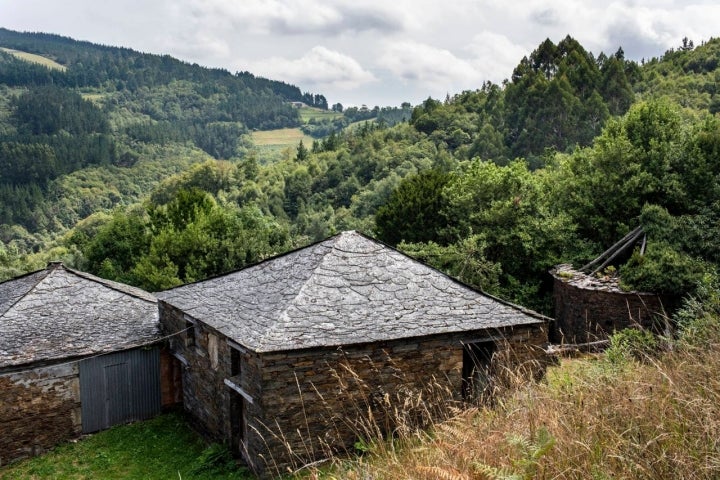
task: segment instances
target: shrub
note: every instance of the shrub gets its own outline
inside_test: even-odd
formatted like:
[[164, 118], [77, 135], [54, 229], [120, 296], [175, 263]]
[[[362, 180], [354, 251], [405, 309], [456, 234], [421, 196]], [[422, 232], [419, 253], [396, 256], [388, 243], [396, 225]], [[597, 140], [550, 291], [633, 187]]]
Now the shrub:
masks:
[[613, 363], [623, 363], [631, 359], [642, 360], [654, 355], [658, 351], [659, 343], [656, 336], [651, 331], [629, 328], [620, 331], [614, 334], [610, 338], [610, 345], [605, 353], [608, 360]]
[[665, 242], [649, 243], [645, 256], [635, 252], [626, 265], [620, 269], [621, 285], [624, 289], [642, 291], [679, 297], [694, 291], [696, 285], [703, 277], [707, 269], [703, 262], [677, 250]]

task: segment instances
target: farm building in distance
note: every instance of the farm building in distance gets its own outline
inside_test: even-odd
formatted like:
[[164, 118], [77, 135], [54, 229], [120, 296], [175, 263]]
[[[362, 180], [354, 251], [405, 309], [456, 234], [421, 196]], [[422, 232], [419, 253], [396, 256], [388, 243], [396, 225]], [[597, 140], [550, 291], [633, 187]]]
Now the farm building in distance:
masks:
[[[0, 426], [0, 466], [15, 459], [38, 454], [65, 440], [119, 423], [146, 418], [160, 411], [161, 403], [161, 379], [157, 299], [144, 291], [66, 268], [61, 263], [53, 263], [48, 268], [0, 284]], [[171, 389], [172, 373], [166, 352], [165, 401], [169, 403], [178, 401]]]
[[371, 410], [380, 424], [390, 420], [383, 413], [398, 395], [418, 393], [437, 381], [448, 388], [451, 399], [480, 395], [491, 381], [499, 358], [536, 376], [543, 371], [548, 318], [480, 293], [427, 266], [383, 244], [355, 232], [344, 232], [331, 238], [229, 274], [158, 293], [160, 318], [164, 334], [173, 335], [170, 348], [183, 365], [183, 404], [201, 430], [218, 441], [228, 442], [256, 471], [275, 474], [321, 457], [329, 449], [349, 448], [359, 437], [353, 422]]

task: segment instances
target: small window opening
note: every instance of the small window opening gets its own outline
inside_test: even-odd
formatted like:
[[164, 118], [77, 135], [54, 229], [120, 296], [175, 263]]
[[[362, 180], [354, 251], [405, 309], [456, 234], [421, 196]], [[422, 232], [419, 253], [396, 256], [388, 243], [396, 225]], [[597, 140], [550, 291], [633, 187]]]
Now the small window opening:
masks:
[[231, 366], [230, 377], [238, 377], [241, 373], [241, 352], [236, 349], [231, 347], [230, 349], [231, 357]]
[[186, 320], [185, 324], [186, 332], [186, 339], [185, 343], [187, 347], [196, 345], [196, 340], [195, 323], [190, 321]]

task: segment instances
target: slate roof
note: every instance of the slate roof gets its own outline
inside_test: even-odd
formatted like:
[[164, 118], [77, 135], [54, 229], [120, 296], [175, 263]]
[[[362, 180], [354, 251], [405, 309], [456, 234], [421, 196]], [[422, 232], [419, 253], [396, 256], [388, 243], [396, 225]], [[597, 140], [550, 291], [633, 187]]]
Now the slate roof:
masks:
[[60, 359], [123, 350], [160, 339], [157, 302], [155, 297], [141, 290], [70, 269], [59, 263], [53, 263], [46, 269], [0, 283], [0, 369], [38, 362], [50, 362]]
[[479, 292], [377, 241], [350, 230], [318, 243], [229, 274], [158, 293], [158, 298], [216, 329], [238, 343], [258, 352], [267, 352], [326, 346], [336, 346], [518, 325], [543, 323], [548, 319], [540, 315], [509, 304]]

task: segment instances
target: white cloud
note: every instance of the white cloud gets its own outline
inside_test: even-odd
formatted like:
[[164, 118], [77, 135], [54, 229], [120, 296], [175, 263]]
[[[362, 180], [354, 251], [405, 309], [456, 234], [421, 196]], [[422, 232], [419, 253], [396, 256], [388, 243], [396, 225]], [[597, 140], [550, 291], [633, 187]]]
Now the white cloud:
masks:
[[701, 5], [697, 2], [692, 3], [674, 4], [668, 1], [664, 9], [647, 2], [617, 2], [610, 5], [602, 12], [597, 12], [602, 24], [605, 44], [611, 46], [621, 46], [631, 58], [658, 56], [666, 49], [679, 46], [682, 38], [686, 36], [696, 41], [707, 40], [717, 28], [717, 20], [720, 16], [720, 5]]
[[0, 17], [5, 28], [57, 33], [88, 41], [134, 48], [142, 51], [171, 55], [202, 65], [247, 71], [297, 84], [302, 89], [325, 94], [344, 103], [391, 104], [393, 100], [418, 102], [430, 95], [437, 96], [479, 87], [485, 79], [497, 82], [508, 77], [519, 61], [547, 37], [556, 42], [569, 34], [594, 54], [615, 52], [620, 45], [631, 60], [662, 55], [666, 49], [678, 46], [685, 35], [697, 43], [718, 35], [717, 20], [720, 16], [720, 2], [713, 0], [612, 0], [604, 3], [591, 0], [393, 0], [117, 0], [109, 3], [90, 0], [22, 0], [0, 0]]
[[280, 57], [273, 57], [251, 63], [251, 71], [272, 78], [280, 79], [301, 85], [312, 85], [322, 87], [330, 86], [345, 90], [352, 89], [376, 80], [373, 74], [363, 68], [356, 60], [349, 56], [322, 46], [316, 46], [300, 58], [293, 60]]
[[477, 83], [482, 81], [480, 72], [473, 67], [471, 63], [456, 56], [447, 50], [420, 43], [408, 41], [387, 43], [385, 50], [378, 60], [378, 64], [406, 82], [416, 82], [435, 90], [444, 89], [450, 93], [455, 85]]
[[499, 83], [510, 76], [513, 70], [518, 64], [521, 58], [529, 53], [532, 47], [514, 44], [509, 38], [504, 35], [490, 32], [482, 32], [474, 37], [471, 44], [465, 49], [472, 54], [473, 58], [472, 62], [475, 68], [481, 75], [484, 79]]
[[343, 1], [301, 0], [246, 0], [239, 2], [232, 0], [206, 0], [191, 5], [196, 16], [210, 19], [221, 18], [232, 23], [235, 28], [241, 28], [255, 34], [296, 35], [321, 34], [334, 36], [354, 32], [375, 31], [387, 34], [403, 30], [406, 17], [401, 10], [382, 2], [359, 3]]

